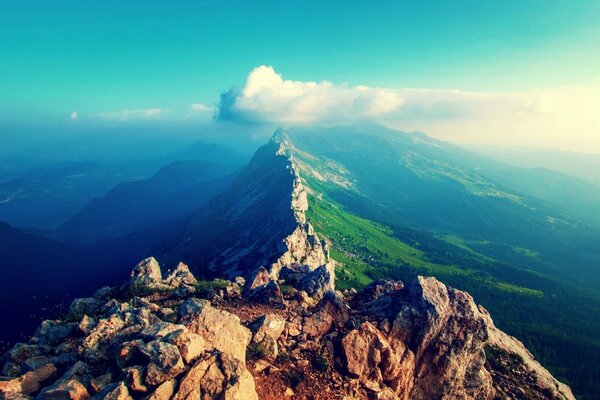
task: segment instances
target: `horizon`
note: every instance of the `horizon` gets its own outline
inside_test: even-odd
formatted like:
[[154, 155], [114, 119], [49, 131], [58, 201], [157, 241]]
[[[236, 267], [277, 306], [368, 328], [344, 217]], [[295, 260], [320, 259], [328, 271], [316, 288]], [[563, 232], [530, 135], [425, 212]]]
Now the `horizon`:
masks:
[[218, 1], [170, 4], [159, 1], [116, 7], [116, 3], [40, 2], [34, 3], [4, 2], [0, 39], [5, 54], [0, 62], [0, 136], [11, 136], [11, 130], [35, 126], [49, 131], [60, 127], [83, 133], [88, 128], [117, 127], [124, 131], [147, 124], [172, 124], [174, 129], [196, 127], [200, 139], [206, 130], [255, 129], [258, 125], [303, 124], [342, 125], [364, 117], [401, 131], [419, 131], [454, 144], [546, 148], [586, 153], [600, 153], [600, 27], [595, 23], [600, 17], [600, 5], [596, 2], [491, 2], [484, 4], [434, 2], [434, 6], [381, 2], [377, 6], [333, 1], [326, 4], [234, 2], [234, 6]]

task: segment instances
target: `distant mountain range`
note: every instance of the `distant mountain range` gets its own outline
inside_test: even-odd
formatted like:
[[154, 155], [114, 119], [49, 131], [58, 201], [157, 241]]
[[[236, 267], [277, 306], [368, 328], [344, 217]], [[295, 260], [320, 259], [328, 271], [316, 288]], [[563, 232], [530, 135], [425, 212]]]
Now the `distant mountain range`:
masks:
[[[177, 161], [165, 166], [149, 179], [120, 185], [89, 204], [51, 235], [69, 239], [69, 245], [58, 241], [44, 242], [65, 258], [45, 257], [43, 268], [62, 276], [66, 270], [56, 268], [87, 268], [90, 276], [110, 271], [117, 275], [125, 271], [119, 262], [151, 254], [170, 267], [183, 259], [198, 277], [254, 275], [262, 267], [272, 274], [285, 245], [294, 261], [294, 248], [320, 248], [315, 235], [326, 240], [323, 249], [335, 263], [337, 288], [360, 288], [380, 278], [410, 281], [418, 275], [434, 276], [444, 283], [469, 292], [490, 311], [499, 327], [521, 339], [556, 377], [569, 383], [576, 393], [591, 398], [599, 394], [595, 383], [600, 379], [597, 369], [588, 367], [600, 363], [600, 311], [600, 223], [600, 191], [586, 182], [552, 170], [509, 166], [421, 134], [395, 131], [370, 122], [341, 127], [281, 129], [239, 170], [218, 160]], [[104, 259], [104, 270], [100, 272], [97, 262], [77, 266], [70, 260], [101, 251], [116, 252], [120, 258]], [[27, 236], [24, 251], [35, 255], [38, 238]], [[0, 255], [15, 262], [7, 246]], [[307, 223], [301, 232], [294, 233], [300, 219]], [[35, 269], [24, 269], [21, 278], [37, 273]], [[23, 235], [7, 227], [2, 235]], [[219, 152], [214, 149], [205, 153], [206, 157]], [[302, 209], [301, 217], [293, 210]]]

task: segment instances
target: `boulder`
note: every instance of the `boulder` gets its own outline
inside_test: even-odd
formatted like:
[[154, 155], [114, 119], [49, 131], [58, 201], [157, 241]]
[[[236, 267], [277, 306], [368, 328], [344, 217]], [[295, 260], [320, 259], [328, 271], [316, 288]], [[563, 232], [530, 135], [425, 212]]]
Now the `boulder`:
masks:
[[176, 346], [159, 340], [154, 340], [146, 345], [142, 350], [147, 357], [151, 360], [147, 367], [147, 373], [145, 383], [151, 386], [157, 386], [164, 382], [172, 379], [177, 376], [185, 370], [183, 360]]
[[163, 286], [161, 270], [159, 265], [155, 258], [149, 257], [139, 262], [133, 269], [130, 276], [129, 285], [130, 289], [153, 288]]
[[107, 386], [99, 393], [94, 396], [91, 400], [133, 400], [124, 382], [121, 381]]
[[209, 302], [204, 302], [201, 311], [187, 324], [188, 331], [198, 334], [204, 338], [207, 349], [213, 349], [232, 354], [236, 358], [245, 362], [246, 352], [246, 348], [250, 341], [252, 336], [251, 330], [241, 325], [239, 317], [224, 311], [213, 308]]
[[147, 400], [170, 400], [174, 393], [177, 381], [174, 379], [164, 382], [157, 387], [153, 393], [149, 396]]
[[48, 363], [32, 371], [26, 373], [20, 377], [4, 381], [0, 381], [0, 394], [4, 395], [11, 392], [16, 393], [21, 393], [27, 395], [31, 395], [37, 393], [44, 383], [56, 376], [57, 368], [52, 364]]
[[71, 304], [69, 308], [69, 313], [71, 317], [77, 319], [81, 319], [85, 315], [92, 315], [99, 311], [105, 302], [94, 297], [87, 298], [78, 298], [74, 300]]
[[277, 341], [285, 328], [286, 322], [284, 318], [275, 314], [267, 314], [260, 317], [250, 324], [249, 328], [254, 332], [252, 342], [262, 348], [264, 357], [272, 361], [274, 361], [278, 354], [278, 346]]
[[197, 281], [194, 275], [190, 271], [188, 266], [184, 263], [180, 262], [177, 266], [172, 273], [165, 278], [165, 283], [170, 286], [177, 288], [187, 286], [192, 287], [196, 285]]
[[164, 341], [176, 345], [186, 364], [190, 364], [202, 354], [206, 348], [206, 343], [203, 337], [197, 334], [188, 331], [184, 328], [171, 333], [164, 338]]
[[141, 365], [125, 368], [123, 372], [124, 372], [126, 379], [127, 387], [132, 391], [140, 393], [144, 393], [148, 392], [148, 387], [144, 383], [144, 376], [146, 367]]

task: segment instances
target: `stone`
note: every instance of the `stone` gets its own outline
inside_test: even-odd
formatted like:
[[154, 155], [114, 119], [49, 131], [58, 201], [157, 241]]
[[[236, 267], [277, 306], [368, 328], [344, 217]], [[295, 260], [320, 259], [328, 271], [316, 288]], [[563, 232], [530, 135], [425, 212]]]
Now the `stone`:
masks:
[[190, 298], [179, 305], [178, 310], [179, 320], [184, 324], [192, 320], [201, 313], [204, 308], [210, 306], [210, 302], [207, 300], [194, 298]]
[[88, 298], [78, 298], [74, 300], [71, 304], [69, 308], [69, 313], [72, 318], [79, 319], [86, 315], [93, 315], [98, 312], [105, 302], [94, 297], [90, 297]]
[[148, 388], [144, 383], [144, 375], [146, 367], [141, 365], [137, 366], [129, 367], [124, 370], [126, 378], [127, 387], [132, 391], [140, 393], [144, 393], [148, 392]]
[[89, 361], [94, 362], [110, 359], [112, 355], [109, 351], [114, 344], [114, 336], [126, 326], [125, 321], [115, 314], [108, 316], [108, 318], [100, 319], [88, 336], [84, 338], [78, 350], [79, 354]]
[[0, 381], [0, 394], [10, 393], [9, 392], [26, 394], [27, 395], [31, 395], [37, 393], [44, 383], [54, 377], [55, 377], [57, 370], [55, 366], [49, 363], [39, 367], [32, 371], [30, 371], [19, 377], [10, 380]]
[[174, 393], [177, 381], [174, 379], [164, 382], [158, 386], [154, 392], [149, 396], [147, 400], [170, 400]]
[[142, 350], [151, 360], [147, 367], [147, 373], [145, 383], [152, 386], [156, 386], [177, 376], [185, 370], [183, 360], [176, 346], [159, 340], [154, 340], [146, 345]]
[[100, 391], [108, 385], [109, 385], [112, 380], [112, 374], [109, 372], [102, 375], [96, 377], [90, 380], [90, 388], [96, 393], [100, 392]]
[[184, 328], [171, 333], [164, 338], [164, 341], [168, 342], [177, 346], [178, 349], [186, 364], [189, 364], [196, 360], [201, 355], [202, 355], [206, 347], [206, 343], [203, 337], [199, 335], [188, 331]]
[[120, 380], [120, 382], [112, 384], [107, 386], [99, 393], [92, 397], [92, 400], [133, 400], [124, 382]]
[[180, 381], [177, 392], [173, 397], [172, 400], [189, 400], [201, 398], [201, 392], [200, 383], [209, 367], [216, 362], [216, 356], [208, 357], [210, 358], [198, 360], [190, 369], [187, 373]]
[[187, 327], [191, 332], [201, 335], [205, 340], [207, 349], [213, 349], [232, 354], [234, 357], [244, 362], [246, 358], [246, 348], [250, 341], [252, 336], [251, 331], [242, 325], [238, 317], [225, 311], [219, 310], [212, 307], [209, 302], [205, 302], [199, 314], [198, 314], [190, 321]]
[[139, 262], [133, 269], [130, 276], [129, 285], [130, 288], [152, 288], [162, 284], [162, 276], [160, 267], [155, 258], [149, 257]]
[[189, 286], [193, 287], [198, 282], [194, 276], [190, 271], [188, 266], [184, 263], [180, 262], [171, 274], [165, 278], [165, 283], [170, 286], [177, 287]]
[[332, 315], [329, 314], [326, 309], [322, 308], [312, 315], [308, 317], [304, 318], [303, 328], [302, 331], [308, 335], [312, 337], [319, 337], [325, 335], [330, 329], [334, 320]]
[[90, 394], [85, 387], [79, 380], [72, 378], [73, 379], [62, 380], [55, 384], [43, 390], [36, 398], [36, 400], [85, 400], [90, 398]]

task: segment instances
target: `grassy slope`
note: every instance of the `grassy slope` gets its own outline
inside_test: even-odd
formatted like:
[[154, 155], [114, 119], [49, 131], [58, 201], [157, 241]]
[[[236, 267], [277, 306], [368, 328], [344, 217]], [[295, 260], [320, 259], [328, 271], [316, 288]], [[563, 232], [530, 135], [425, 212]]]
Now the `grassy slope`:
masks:
[[[408, 280], [417, 275], [433, 275], [450, 286], [469, 291], [479, 303], [489, 309], [497, 325], [522, 340], [531, 351], [560, 379], [572, 385], [581, 398], [596, 398], [600, 393], [594, 382], [599, 381], [600, 375], [594, 365], [600, 362], [600, 342], [595, 334], [600, 325], [594, 318], [600, 311], [597, 303], [581, 297], [567, 286], [551, 278], [525, 271], [511, 271], [509, 267], [500, 265], [492, 258], [473, 249], [470, 242], [461, 237], [444, 235], [435, 243], [447, 243], [441, 252], [460, 256], [453, 256], [448, 263], [440, 262], [440, 257], [432, 257], [428, 247], [416, 241], [409, 243], [400, 239], [403, 235], [383, 225], [346, 212], [343, 207], [319, 193], [313, 193], [309, 199], [310, 207], [307, 215], [317, 231], [332, 243], [331, 255], [338, 263], [338, 286], [342, 288], [363, 286], [375, 279], [387, 278]], [[530, 256], [536, 256], [525, 249], [514, 249]], [[526, 282], [536, 283], [527, 287]], [[313, 182], [313, 187], [319, 187], [317, 183]]]

